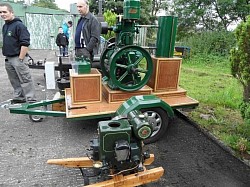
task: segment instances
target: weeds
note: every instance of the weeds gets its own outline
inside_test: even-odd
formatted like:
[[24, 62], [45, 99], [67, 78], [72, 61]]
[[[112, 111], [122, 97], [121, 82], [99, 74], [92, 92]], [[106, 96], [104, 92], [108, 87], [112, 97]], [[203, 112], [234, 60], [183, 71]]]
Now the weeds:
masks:
[[180, 86], [188, 91], [188, 95], [196, 99], [200, 102], [199, 106], [189, 114], [190, 117], [204, 128], [208, 130], [225, 143], [240, 154], [244, 155], [250, 152], [250, 123], [243, 121], [240, 111], [239, 106], [242, 101], [242, 86], [237, 81], [237, 80], [230, 75], [230, 64], [228, 59], [224, 57], [224, 58], [209, 55], [205, 57], [197, 56], [183, 61], [182, 66], [180, 80]]

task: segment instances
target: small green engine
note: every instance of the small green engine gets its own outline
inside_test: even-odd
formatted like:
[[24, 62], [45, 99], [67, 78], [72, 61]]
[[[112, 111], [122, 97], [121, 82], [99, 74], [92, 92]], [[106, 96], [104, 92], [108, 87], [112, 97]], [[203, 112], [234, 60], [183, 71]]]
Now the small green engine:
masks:
[[134, 110], [129, 113], [126, 118], [117, 119], [113, 120], [99, 122], [98, 129], [99, 136], [91, 141], [92, 159], [99, 164], [95, 165], [102, 171], [101, 173], [111, 174], [110, 172], [111, 170], [113, 174], [130, 171], [136, 172], [142, 170], [142, 164], [146, 158], [149, 158], [149, 154], [147, 152], [143, 152], [142, 148], [144, 140], [150, 137], [153, 131], [152, 127], [148, 124], [147, 118], [140, 112]]

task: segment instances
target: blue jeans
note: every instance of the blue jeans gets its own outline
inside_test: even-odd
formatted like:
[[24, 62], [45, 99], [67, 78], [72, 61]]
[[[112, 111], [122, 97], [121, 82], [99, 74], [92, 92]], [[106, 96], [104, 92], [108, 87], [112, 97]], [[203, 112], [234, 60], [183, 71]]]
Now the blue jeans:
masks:
[[66, 47], [59, 47], [61, 57], [62, 56], [68, 56], [68, 46], [64, 46]]

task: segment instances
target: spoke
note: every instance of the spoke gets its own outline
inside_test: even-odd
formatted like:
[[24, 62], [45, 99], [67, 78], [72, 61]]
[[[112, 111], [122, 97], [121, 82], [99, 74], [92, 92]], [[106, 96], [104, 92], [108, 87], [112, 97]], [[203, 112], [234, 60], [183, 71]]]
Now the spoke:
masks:
[[126, 70], [127, 66], [126, 65], [120, 64], [116, 64], [116, 67], [125, 68]]
[[136, 77], [135, 79], [134, 74], [132, 74], [134, 84], [137, 84]]
[[156, 119], [156, 121], [158, 124], [161, 123], [161, 118], [157, 118], [159, 119]]
[[117, 80], [121, 82], [128, 74], [127, 70], [126, 72]]
[[135, 61], [134, 65], [138, 65], [144, 57], [142, 56], [141, 56]]
[[128, 59], [128, 64], [132, 64], [130, 56], [130, 55], [129, 51], [127, 55]]
[[143, 73], [147, 73], [149, 71], [147, 69], [137, 68], [138, 72]]
[[154, 120], [156, 117], [156, 113], [153, 112], [151, 115], [151, 116]]

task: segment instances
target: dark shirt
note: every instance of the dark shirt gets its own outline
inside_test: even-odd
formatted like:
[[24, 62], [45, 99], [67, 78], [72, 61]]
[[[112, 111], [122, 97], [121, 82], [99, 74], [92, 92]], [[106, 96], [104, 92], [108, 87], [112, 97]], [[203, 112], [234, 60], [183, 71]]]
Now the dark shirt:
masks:
[[6, 21], [4, 25], [3, 26], [2, 32], [3, 36], [3, 45], [2, 52], [4, 56], [11, 57], [18, 56], [20, 52], [21, 48], [21, 46], [26, 46], [27, 48], [30, 44], [30, 34], [27, 29], [27, 28], [22, 22], [19, 18], [14, 18], [14, 19], [10, 21]]
[[82, 44], [83, 41], [81, 41], [81, 34], [83, 26], [84, 20], [85, 19], [81, 18], [78, 23], [76, 28], [75, 35], [75, 47], [77, 48], [81, 48], [83, 47]]

